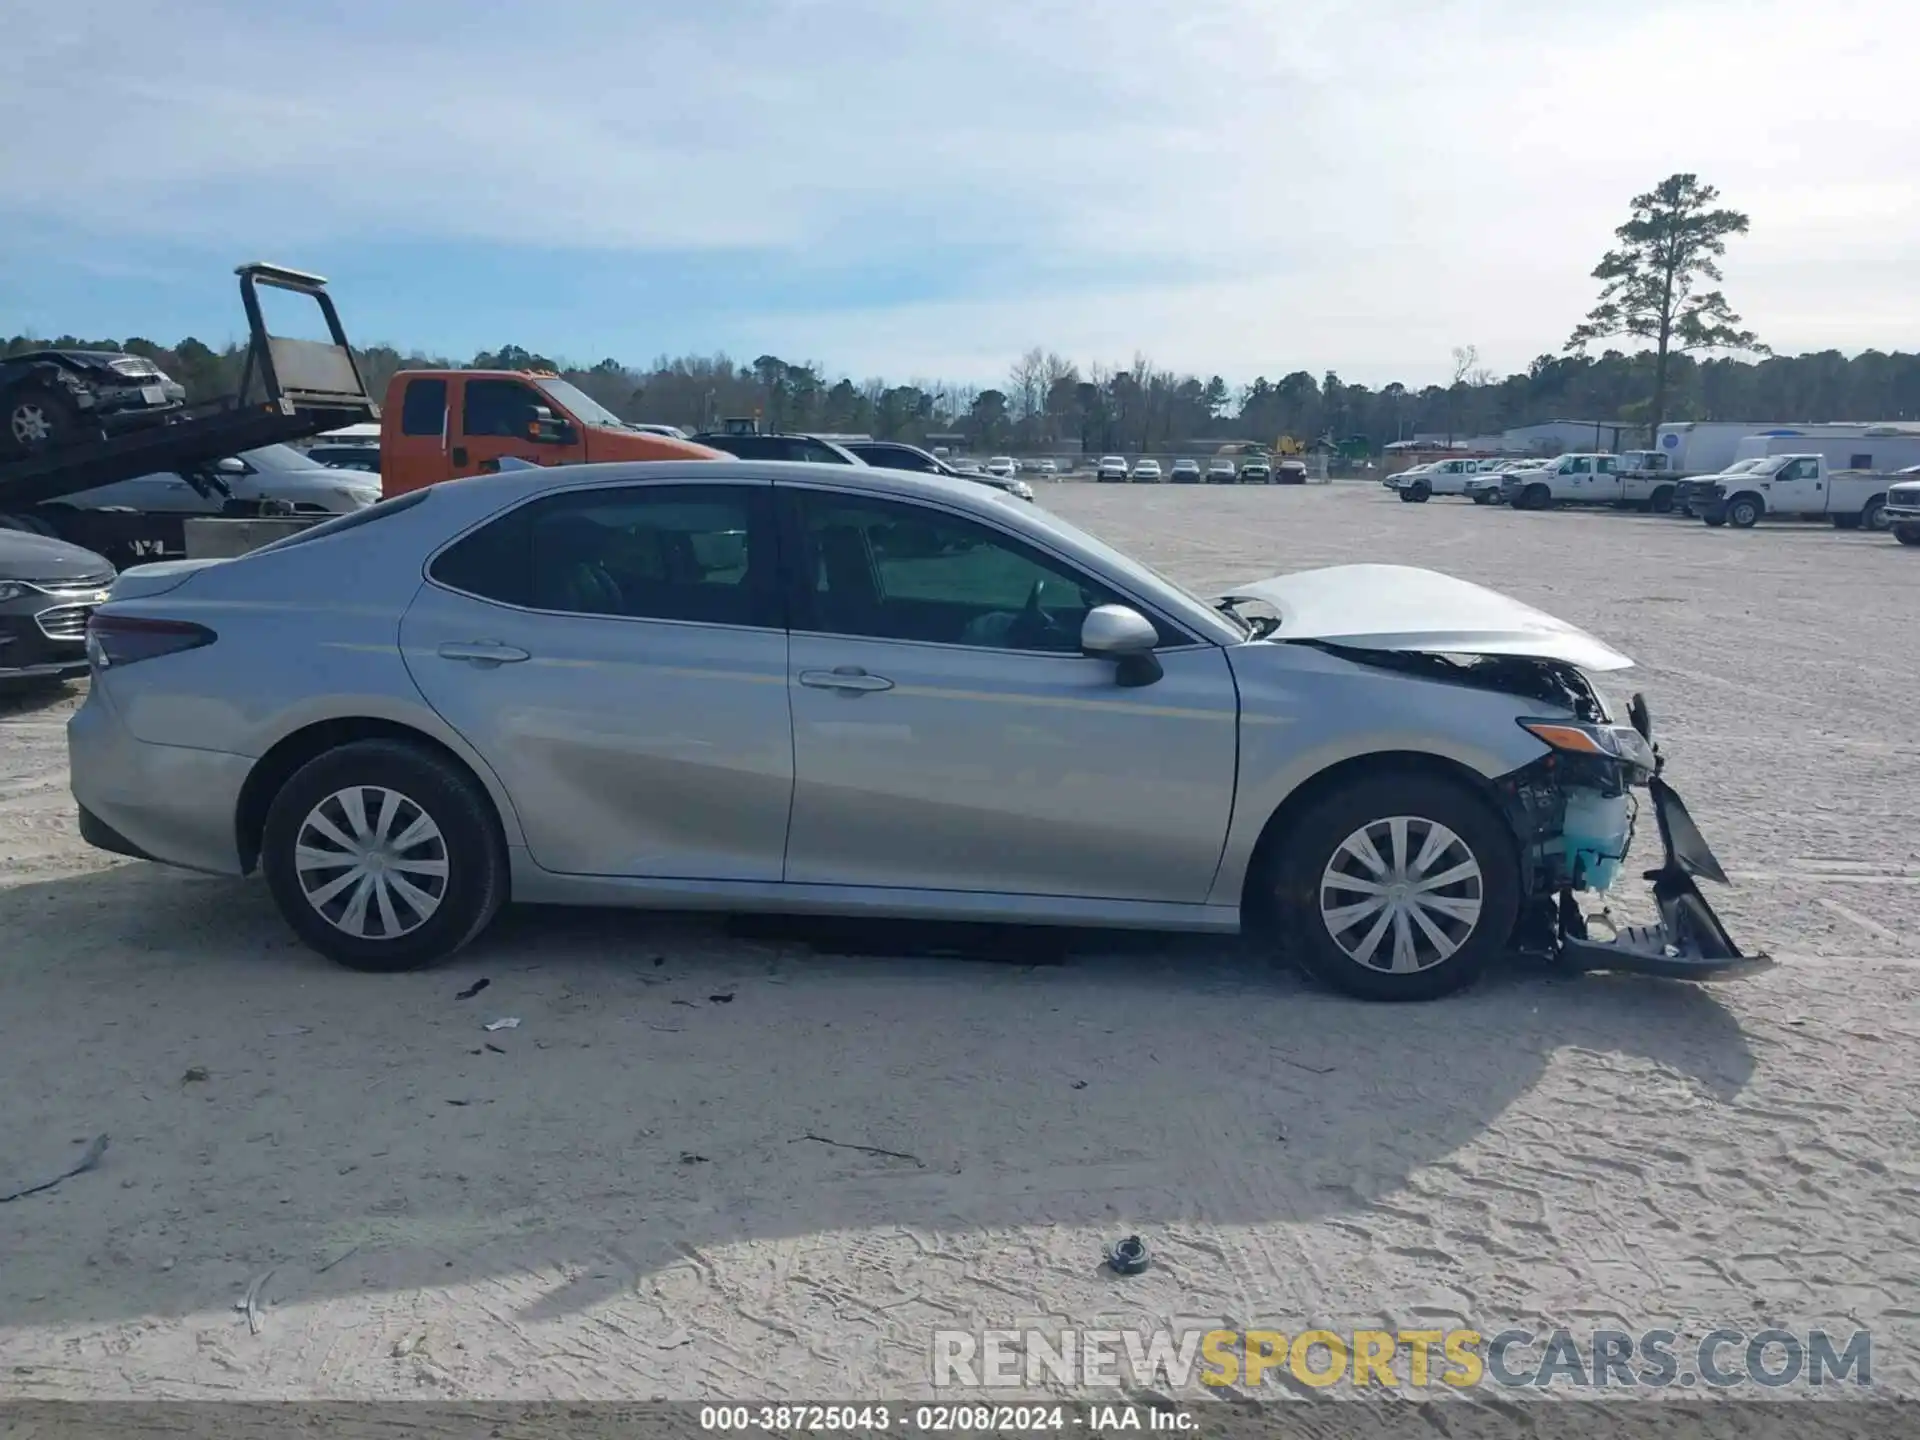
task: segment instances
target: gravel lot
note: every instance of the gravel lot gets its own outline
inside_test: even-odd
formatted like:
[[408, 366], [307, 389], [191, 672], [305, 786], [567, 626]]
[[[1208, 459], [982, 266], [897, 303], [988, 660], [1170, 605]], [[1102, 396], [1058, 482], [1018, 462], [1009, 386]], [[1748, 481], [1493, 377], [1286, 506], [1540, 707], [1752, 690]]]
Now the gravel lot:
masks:
[[[1500, 588], [1594, 630], [1635, 655], [1679, 787], [1737, 881], [1720, 907], [1737, 939], [1785, 962], [1764, 977], [1713, 987], [1511, 970], [1456, 999], [1425, 1007], [1369, 1007], [1318, 993], [1227, 944], [1158, 937], [1009, 940], [1017, 964], [900, 954], [875, 930], [863, 954], [823, 953], [799, 930], [623, 913], [519, 912], [445, 970], [386, 979], [339, 972], [292, 944], [261, 887], [113, 861], [78, 842], [66, 793], [62, 726], [77, 697], [0, 705], [0, 1195], [61, 1171], [100, 1133], [112, 1138], [99, 1168], [0, 1209], [0, 1395], [60, 1397], [838, 1397], [928, 1394], [931, 1331], [1017, 1324], [1357, 1326], [1871, 1327], [1878, 1384], [1920, 1393], [1920, 1123], [1914, 1118], [1920, 905], [1920, 670], [1910, 660], [1920, 561], [1887, 538], [1775, 526], [1738, 534], [1671, 519], [1400, 505], [1374, 486], [1215, 490], [1059, 484], [1041, 500], [1198, 588], [1311, 565], [1373, 559], [1431, 566]], [[1098, 1271], [1102, 1244], [1131, 1231], [1147, 1237], [1158, 1264], [1128, 1281]], [[264, 1273], [257, 1335], [234, 1305]]]

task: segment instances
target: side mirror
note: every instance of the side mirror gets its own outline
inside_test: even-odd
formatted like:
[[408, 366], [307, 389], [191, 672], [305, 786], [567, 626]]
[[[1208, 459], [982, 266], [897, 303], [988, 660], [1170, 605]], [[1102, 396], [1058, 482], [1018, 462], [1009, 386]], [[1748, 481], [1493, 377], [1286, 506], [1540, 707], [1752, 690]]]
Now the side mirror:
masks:
[[221, 475], [243, 475], [247, 472], [245, 463], [237, 457], [226, 457], [216, 461], [212, 468], [215, 473]]
[[1125, 688], [1135, 688], [1151, 684], [1162, 678], [1164, 671], [1153, 651], [1158, 642], [1158, 634], [1151, 621], [1132, 608], [1120, 605], [1100, 605], [1088, 611], [1081, 628], [1081, 647], [1083, 654], [1093, 658], [1111, 659], [1117, 662], [1116, 683]]
[[527, 437], [536, 443], [551, 444], [573, 444], [577, 439], [577, 432], [571, 421], [553, 415], [550, 410], [543, 406], [534, 408], [533, 415], [527, 426]]

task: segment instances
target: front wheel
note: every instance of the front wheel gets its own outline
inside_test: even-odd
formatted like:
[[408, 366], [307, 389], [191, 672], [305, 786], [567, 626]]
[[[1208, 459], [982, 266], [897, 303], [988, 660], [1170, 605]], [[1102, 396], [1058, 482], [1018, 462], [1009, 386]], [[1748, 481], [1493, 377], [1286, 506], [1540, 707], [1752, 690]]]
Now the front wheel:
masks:
[[1473, 503], [1477, 505], [1486, 505], [1491, 503], [1491, 497], [1489, 493], [1485, 491], [1475, 491], [1472, 495]]
[[480, 934], [503, 903], [509, 887], [505, 849], [489, 799], [463, 770], [441, 754], [401, 742], [374, 739], [341, 746], [307, 763], [284, 784], [268, 810], [260, 861], [281, 914], [306, 944], [349, 969], [393, 973], [423, 967], [451, 955]]
[[1470, 984], [1511, 937], [1519, 902], [1519, 878], [1514, 842], [1504, 823], [1486, 802], [1462, 785], [1440, 777], [1402, 772], [1370, 775], [1323, 798], [1298, 820], [1275, 853], [1271, 882], [1278, 944], [1311, 975], [1334, 988], [1371, 1000], [1434, 999]]
[[1893, 534], [1899, 543], [1906, 546], [1920, 546], [1920, 525], [1906, 524], [1900, 524], [1893, 527]]
[[1744, 529], [1751, 528], [1756, 524], [1762, 513], [1760, 502], [1755, 498], [1748, 496], [1741, 496], [1732, 501], [1726, 508], [1726, 522], [1734, 528]]
[[1552, 506], [1552, 493], [1544, 484], [1534, 484], [1527, 487], [1521, 498], [1524, 503], [1518, 507], [1530, 510], [1546, 510]]

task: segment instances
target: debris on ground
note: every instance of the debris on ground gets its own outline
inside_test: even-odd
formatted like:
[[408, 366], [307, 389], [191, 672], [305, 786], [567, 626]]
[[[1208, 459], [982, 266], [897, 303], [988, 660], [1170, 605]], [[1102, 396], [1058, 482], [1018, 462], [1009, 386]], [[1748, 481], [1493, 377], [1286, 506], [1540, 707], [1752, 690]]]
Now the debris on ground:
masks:
[[842, 1148], [886, 1158], [893, 1158], [908, 1161], [921, 1168], [925, 1168], [925, 1162], [915, 1155], [874, 1146], [839, 1141], [810, 1132], [787, 1143], [798, 1143], [805, 1140], [838, 1148]]
[[197, 1065], [188, 1068], [181, 1077], [181, 1084], [206, 1082], [210, 1080], [210, 1073], [207, 1067]]
[[489, 987], [491, 981], [487, 978], [483, 977], [473, 982], [470, 986], [457, 992], [455, 996], [456, 1000], [465, 1000], [473, 998]]
[[312, 1027], [304, 1025], [293, 1025], [268, 1031], [268, 1038], [291, 1038], [312, 1033]]
[[485, 1024], [484, 1029], [489, 1032], [514, 1029], [520, 1027], [521, 1021], [518, 1017], [506, 1017], [493, 1020]]
[[104, 1133], [95, 1137], [77, 1162], [68, 1169], [46, 1181], [5, 1194], [0, 1194], [0, 1203], [6, 1203], [48, 1191], [67, 1180], [95, 1168], [106, 1151], [109, 1141], [108, 1136]]
[[736, 998], [734, 992], [724, 992], [709, 995], [708, 998], [711, 1003], [718, 1004], [729, 1004]]
[[272, 1267], [258, 1276], [251, 1282], [243, 1299], [235, 1303], [234, 1309], [245, 1314], [250, 1332], [256, 1335], [260, 1333], [263, 1326], [259, 1303], [260, 1292], [277, 1267]]
[[1131, 1235], [1113, 1243], [1106, 1252], [1105, 1264], [1117, 1274], [1130, 1275], [1141, 1273], [1149, 1267], [1150, 1261], [1144, 1241], [1137, 1235]]
[[508, 1053], [504, 1048], [489, 1042], [483, 1047], [487, 1051], [496, 1054], [504, 1055]]
[[1071, 1088], [1077, 1090], [1083, 1090], [1088, 1088], [1088, 1082], [1081, 1080], [1076, 1080], [1071, 1083]]
[[690, 1151], [681, 1153], [678, 1163], [687, 1164], [710, 1163], [710, 1158]]
[[317, 1275], [323, 1274], [342, 1263], [363, 1248], [362, 1244], [356, 1244], [335, 1258], [320, 1266], [313, 1272]]

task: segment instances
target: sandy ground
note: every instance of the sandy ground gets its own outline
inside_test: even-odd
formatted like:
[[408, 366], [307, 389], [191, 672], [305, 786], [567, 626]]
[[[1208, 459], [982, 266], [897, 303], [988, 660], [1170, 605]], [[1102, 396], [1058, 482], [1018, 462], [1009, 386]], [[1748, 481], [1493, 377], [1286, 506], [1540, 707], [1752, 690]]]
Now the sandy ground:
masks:
[[[797, 1397], [928, 1394], [931, 1332], [1010, 1324], [1520, 1326], [1871, 1327], [1880, 1385], [1920, 1392], [1920, 1127], [1913, 1110], [1920, 987], [1920, 669], [1912, 665], [1920, 559], [1887, 539], [1800, 528], [1718, 533], [1685, 521], [1399, 505], [1374, 488], [1106, 490], [1066, 484], [1042, 493], [1058, 509], [1198, 586], [1343, 559], [1423, 563], [1496, 585], [1601, 633], [1639, 657], [1677, 781], [1738, 882], [1721, 907], [1739, 939], [1785, 960], [1765, 977], [1718, 987], [1509, 971], [1443, 1004], [1375, 1008], [1318, 993], [1228, 943], [1076, 935], [1024, 962], [820, 952], [800, 932], [626, 913], [515, 912], [451, 967], [388, 979], [339, 972], [293, 944], [261, 888], [111, 860], [78, 842], [65, 789], [63, 724], [78, 696], [0, 707], [0, 1194], [60, 1171], [103, 1132], [112, 1142], [99, 1168], [0, 1208], [0, 1395], [57, 1397]], [[1158, 1264], [1125, 1281], [1098, 1269], [1102, 1244], [1130, 1231], [1147, 1237]], [[261, 1275], [259, 1334], [233, 1307]]]

